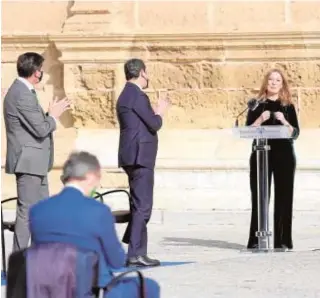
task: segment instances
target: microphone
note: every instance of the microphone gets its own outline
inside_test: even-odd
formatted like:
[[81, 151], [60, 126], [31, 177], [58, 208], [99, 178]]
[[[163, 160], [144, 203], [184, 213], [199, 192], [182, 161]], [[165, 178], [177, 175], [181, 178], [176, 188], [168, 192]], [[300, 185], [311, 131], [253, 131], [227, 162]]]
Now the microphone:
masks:
[[260, 101], [259, 101], [255, 99], [250, 99], [247, 104], [249, 110], [250, 109], [252, 111], [253, 111], [260, 105]]
[[254, 111], [259, 105], [260, 103], [261, 102], [253, 98], [248, 101], [247, 106], [236, 118], [235, 123], [235, 127], [238, 127], [239, 123], [239, 117], [249, 109], [249, 110]]

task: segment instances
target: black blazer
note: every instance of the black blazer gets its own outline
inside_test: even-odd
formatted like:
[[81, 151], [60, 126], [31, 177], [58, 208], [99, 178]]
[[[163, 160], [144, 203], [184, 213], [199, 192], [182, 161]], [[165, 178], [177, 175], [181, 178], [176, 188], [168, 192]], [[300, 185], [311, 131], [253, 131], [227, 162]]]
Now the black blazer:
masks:
[[135, 84], [127, 82], [118, 99], [116, 107], [117, 115], [120, 127], [120, 134], [118, 156], [118, 167], [139, 165], [145, 167], [153, 169], [154, 168], [158, 149], [158, 140], [157, 131], [162, 127], [162, 118], [154, 113], [147, 95]]

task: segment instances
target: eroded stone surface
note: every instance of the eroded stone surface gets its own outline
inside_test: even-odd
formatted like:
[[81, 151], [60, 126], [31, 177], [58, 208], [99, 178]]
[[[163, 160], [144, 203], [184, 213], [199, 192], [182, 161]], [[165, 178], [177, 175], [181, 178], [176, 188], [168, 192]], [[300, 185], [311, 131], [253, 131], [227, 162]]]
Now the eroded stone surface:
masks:
[[114, 79], [115, 77], [114, 70], [110, 68], [107, 64], [100, 65], [94, 64], [86, 65], [68, 65], [65, 70], [68, 77], [65, 81], [68, 88], [72, 89], [91, 90], [95, 90], [112, 89], [114, 86]]
[[206, 88], [259, 88], [263, 77], [268, 70], [272, 68], [273, 65], [271, 61], [267, 63], [203, 63], [203, 86]]
[[[168, 128], [180, 128], [184, 127], [193, 128], [200, 128], [207, 129], [212, 127], [223, 128], [233, 127], [235, 118], [244, 107], [246, 102], [250, 96], [250, 92], [246, 90], [232, 90], [228, 91], [221, 89], [202, 89], [200, 90], [180, 90], [168, 92], [168, 97], [172, 105], [166, 114], [165, 125]], [[184, 119], [182, 124], [180, 119]]]
[[201, 85], [201, 68], [200, 64], [185, 64], [175, 63], [177, 64], [169, 63], [153, 63], [147, 65], [147, 70], [150, 77], [150, 89], [175, 89], [182, 88], [195, 89], [199, 89]]
[[75, 119], [75, 126], [78, 127], [86, 126], [87, 127], [93, 127], [107, 128], [114, 127], [116, 123], [115, 116], [115, 105], [114, 96], [113, 92], [103, 91], [87, 91], [85, 92], [78, 92], [71, 95], [73, 99], [73, 116]]
[[275, 63], [275, 67], [279, 68], [283, 70], [291, 86], [302, 87], [316, 87], [320, 86], [320, 62], [312, 61], [308, 62], [285, 62], [287, 63], [281, 62]]
[[[299, 107], [298, 112], [308, 109], [306, 105], [302, 104], [298, 95], [303, 89], [296, 89], [300, 87], [312, 87], [320, 84], [320, 76], [319, 63], [311, 62], [245, 63], [211, 63], [207, 62], [191, 63], [147, 63], [147, 69], [150, 79], [150, 84], [147, 92], [153, 105], [156, 104], [158, 96], [166, 92], [172, 104], [165, 121], [165, 127], [180, 128], [226, 128], [233, 124], [234, 118], [243, 108], [250, 97], [254, 97], [259, 89], [263, 78], [267, 71], [274, 67], [283, 70], [292, 88], [294, 100]], [[80, 93], [73, 93], [77, 107], [73, 116], [76, 120], [77, 125], [104, 128], [114, 127], [117, 123], [114, 114], [114, 108], [117, 98], [104, 101], [104, 93], [92, 91], [112, 88], [116, 79], [114, 71], [105, 65], [91, 66], [73, 66], [69, 72], [69, 77], [73, 74], [74, 81], [69, 80], [69, 86], [81, 90], [91, 90], [85, 97]], [[311, 121], [309, 118], [310, 123], [307, 127], [313, 127], [317, 120]], [[310, 93], [303, 91], [304, 98]], [[313, 105], [313, 109], [318, 109], [318, 105]], [[120, 91], [124, 85], [118, 85]], [[305, 125], [306, 117], [301, 125]], [[99, 106], [99, 112], [95, 109]], [[88, 101], [93, 104], [87, 105]]]
[[301, 115], [300, 117], [301, 121], [301, 125], [304, 127], [320, 127], [320, 119], [319, 115], [320, 109], [320, 88], [316, 88], [318, 89], [309, 89], [301, 90], [301, 103], [300, 101]]

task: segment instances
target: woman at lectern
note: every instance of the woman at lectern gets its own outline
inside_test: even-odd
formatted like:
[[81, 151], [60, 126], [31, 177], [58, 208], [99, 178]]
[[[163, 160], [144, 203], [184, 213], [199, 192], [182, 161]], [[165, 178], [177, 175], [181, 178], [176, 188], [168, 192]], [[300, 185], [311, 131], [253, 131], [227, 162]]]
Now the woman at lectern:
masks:
[[[255, 110], [250, 110], [247, 115], [246, 126], [276, 125], [283, 125], [287, 126], [291, 134], [291, 139], [269, 139], [268, 142], [271, 150], [268, 151], [269, 169], [269, 193], [270, 195], [271, 178], [273, 175], [274, 185], [274, 244], [274, 248], [287, 250], [293, 248], [292, 237], [292, 216], [293, 204], [294, 180], [296, 165], [296, 159], [294, 149], [293, 142], [299, 135], [299, 125], [295, 108], [293, 104], [287, 81], [281, 71], [277, 69], [272, 69], [264, 77], [257, 99], [259, 104]], [[255, 140], [252, 146], [252, 151], [250, 159], [250, 181], [252, 208], [250, 234], [247, 246], [250, 250], [258, 247], [258, 238], [254, 235], [258, 229], [257, 186], [257, 164], [256, 153], [254, 150]]]

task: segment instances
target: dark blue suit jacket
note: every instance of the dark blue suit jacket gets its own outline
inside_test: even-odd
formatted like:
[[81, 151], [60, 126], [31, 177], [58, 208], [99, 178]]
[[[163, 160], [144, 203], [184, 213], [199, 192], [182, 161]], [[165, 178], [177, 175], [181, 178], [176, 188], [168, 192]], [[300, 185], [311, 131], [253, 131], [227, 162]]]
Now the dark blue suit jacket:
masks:
[[35, 244], [55, 242], [72, 244], [79, 249], [93, 251], [97, 253], [99, 258], [99, 267], [98, 286], [105, 286], [112, 278], [112, 273], [111, 269], [117, 269], [124, 266], [126, 257], [124, 249], [118, 239], [115, 229], [114, 222], [114, 218], [109, 207], [91, 198], [84, 196], [78, 189], [71, 187], [66, 187], [58, 194], [50, 198], [41, 201], [32, 206], [29, 212], [29, 220], [32, 242]]
[[135, 84], [127, 82], [118, 99], [116, 108], [120, 129], [120, 135], [118, 157], [118, 161], [119, 167], [127, 166], [138, 165], [154, 169], [158, 147], [158, 140], [157, 131], [162, 127], [162, 120], [161, 116], [155, 114], [151, 106], [148, 96]]

